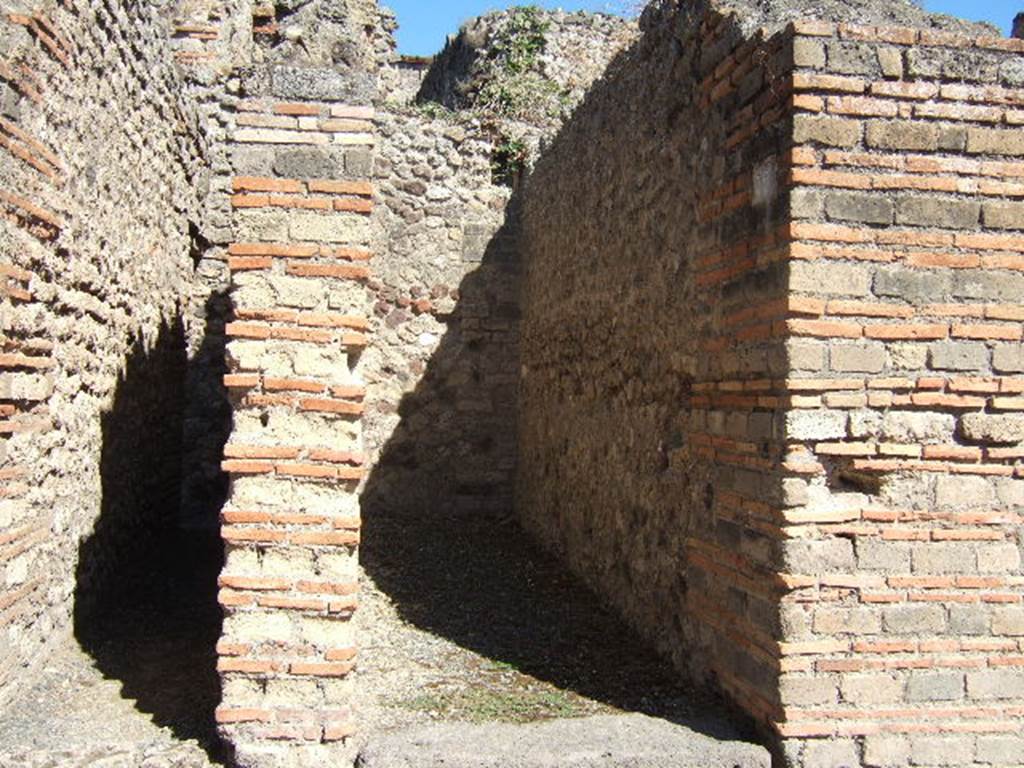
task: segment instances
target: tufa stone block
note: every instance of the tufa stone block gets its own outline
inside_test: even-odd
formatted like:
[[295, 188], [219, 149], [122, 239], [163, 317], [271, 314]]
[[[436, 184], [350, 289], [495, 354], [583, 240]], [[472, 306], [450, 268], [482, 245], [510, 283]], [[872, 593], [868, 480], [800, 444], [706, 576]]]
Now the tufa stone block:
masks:
[[936, 634], [945, 631], [947, 622], [945, 609], [939, 605], [896, 605], [883, 607], [883, 626], [886, 632], [897, 635], [916, 634]]
[[924, 766], [964, 766], [973, 762], [974, 752], [974, 735], [940, 736], [930, 736], [915, 736], [911, 738], [911, 760], [913, 765]]
[[999, 445], [1015, 444], [1024, 440], [1024, 414], [1002, 414], [998, 415], [990, 414], [973, 413], [961, 416], [960, 425], [961, 432], [966, 439], [971, 441]]
[[1024, 697], [1024, 672], [1003, 669], [968, 672], [966, 676], [968, 697], [973, 700], [982, 701], [1016, 699]]
[[825, 210], [828, 217], [833, 220], [885, 225], [892, 224], [894, 215], [894, 205], [888, 198], [868, 193], [850, 192], [838, 192], [829, 194], [826, 198]]
[[860, 143], [862, 127], [860, 121], [841, 118], [797, 114], [794, 119], [794, 140], [795, 144], [814, 143], [835, 147], [851, 148]]
[[1024, 736], [1017, 734], [1007, 735], [983, 735], [978, 737], [976, 759], [979, 762], [996, 766], [1017, 766], [1024, 765]]
[[864, 768], [903, 768], [909, 764], [911, 747], [909, 738], [901, 736], [879, 735], [867, 735], [864, 740]]
[[867, 125], [865, 140], [868, 147], [891, 150], [933, 151], [938, 148], [939, 130], [934, 124], [902, 121], [870, 120]]
[[976, 202], [934, 197], [902, 197], [898, 202], [896, 212], [896, 224], [906, 225], [966, 229], [973, 229], [978, 225], [982, 205]]
[[989, 352], [987, 345], [981, 342], [964, 342], [944, 341], [933, 344], [929, 347], [929, 367], [935, 370], [968, 371], [980, 371], [987, 368]]
[[906, 701], [914, 702], [952, 701], [962, 699], [964, 695], [964, 677], [963, 673], [951, 672], [917, 673], [913, 672], [907, 682], [906, 693]]
[[786, 415], [785, 433], [788, 439], [795, 440], [824, 440], [845, 437], [847, 432], [847, 414], [839, 411], [821, 410], [790, 411]]

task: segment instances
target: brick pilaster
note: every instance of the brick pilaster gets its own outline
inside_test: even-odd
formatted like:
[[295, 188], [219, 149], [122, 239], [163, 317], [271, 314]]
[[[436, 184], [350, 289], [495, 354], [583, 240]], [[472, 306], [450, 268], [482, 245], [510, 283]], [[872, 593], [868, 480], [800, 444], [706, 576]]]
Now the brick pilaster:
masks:
[[223, 731], [239, 750], [307, 752], [313, 756], [354, 733], [345, 678], [354, 667], [357, 649], [349, 620], [357, 606], [356, 553], [359, 540], [358, 486], [365, 472], [361, 433], [364, 390], [353, 369], [367, 342], [365, 282], [369, 276], [369, 215], [374, 204], [365, 159], [374, 142], [373, 109], [348, 105], [268, 102], [243, 103], [235, 116], [234, 147], [279, 156], [299, 148], [358, 154], [360, 170], [338, 178], [238, 174], [233, 180], [232, 201], [235, 241], [229, 248], [234, 319], [227, 327], [229, 370], [226, 380], [234, 407], [234, 427], [222, 464], [232, 479], [231, 495], [223, 513], [223, 537], [228, 552], [219, 592], [226, 616], [219, 652], [224, 699], [217, 715]]

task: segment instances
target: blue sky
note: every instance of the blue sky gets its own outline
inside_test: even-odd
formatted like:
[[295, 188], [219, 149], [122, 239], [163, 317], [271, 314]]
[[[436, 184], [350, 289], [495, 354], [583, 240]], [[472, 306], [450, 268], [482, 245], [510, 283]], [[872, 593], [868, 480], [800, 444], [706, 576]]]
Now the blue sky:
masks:
[[[463, 21], [494, 9], [519, 4], [530, 4], [530, 0], [511, 2], [503, 0], [383, 0], [384, 4], [396, 12], [400, 25], [398, 40], [400, 52], [413, 55], [429, 55], [437, 52], [443, 45], [447, 34], [455, 32]], [[1024, 9], [1022, 0], [926, 0], [926, 6], [929, 10], [957, 15], [974, 20], [983, 20], [998, 24], [1008, 35], [1014, 14]], [[583, 10], [609, 10], [624, 4], [613, 0], [533, 0], [536, 4], [551, 8], [560, 7], [568, 11]]]

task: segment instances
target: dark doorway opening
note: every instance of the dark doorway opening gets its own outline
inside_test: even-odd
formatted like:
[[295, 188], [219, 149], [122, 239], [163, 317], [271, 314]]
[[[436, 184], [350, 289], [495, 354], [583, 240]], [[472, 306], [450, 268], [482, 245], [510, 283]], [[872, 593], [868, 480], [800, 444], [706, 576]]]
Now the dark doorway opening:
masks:
[[[121, 682], [121, 696], [181, 740], [196, 740], [214, 762], [222, 762], [224, 754], [216, 732], [214, 711], [221, 697], [216, 665], [216, 647], [222, 623], [215, 584], [224, 559], [216, 517], [224, 498], [216, 481], [198, 511], [194, 497], [183, 500], [183, 478], [194, 469], [196, 444], [188, 437], [189, 401], [196, 389], [194, 365], [207, 364], [219, 343], [223, 360], [223, 334], [210, 327], [201, 349], [190, 365], [182, 319], [178, 317], [162, 325], [156, 340], [134, 342], [108, 411], [102, 416], [101, 511], [91, 534], [79, 543], [74, 614], [74, 636], [106, 678]], [[207, 445], [219, 453], [231, 421], [228, 412], [226, 424], [210, 421]], [[220, 378], [217, 370], [203, 371], [199, 378]]]

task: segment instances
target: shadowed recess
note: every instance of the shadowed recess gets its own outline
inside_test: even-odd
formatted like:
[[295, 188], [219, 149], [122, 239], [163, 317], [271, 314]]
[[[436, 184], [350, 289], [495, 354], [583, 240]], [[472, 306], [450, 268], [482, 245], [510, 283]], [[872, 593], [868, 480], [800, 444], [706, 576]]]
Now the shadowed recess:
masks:
[[[220, 501], [211, 494], [200, 512], [210, 518], [207, 525], [196, 525], [197, 510], [181, 511], [182, 477], [186, 446], [182, 440], [189, 366], [181, 317], [163, 325], [157, 339], [148, 346], [136, 340], [118, 382], [110, 410], [102, 416], [102, 508], [94, 529], [80, 544], [76, 578], [74, 635], [105, 676], [122, 682], [122, 697], [133, 700], [136, 708], [181, 739], [196, 739], [215, 762], [223, 757], [214, 724], [214, 710], [220, 698], [215, 648], [222, 624], [216, 597], [216, 581], [224, 556], [215, 519]], [[208, 334], [203, 346], [221, 344], [216, 334]]]

